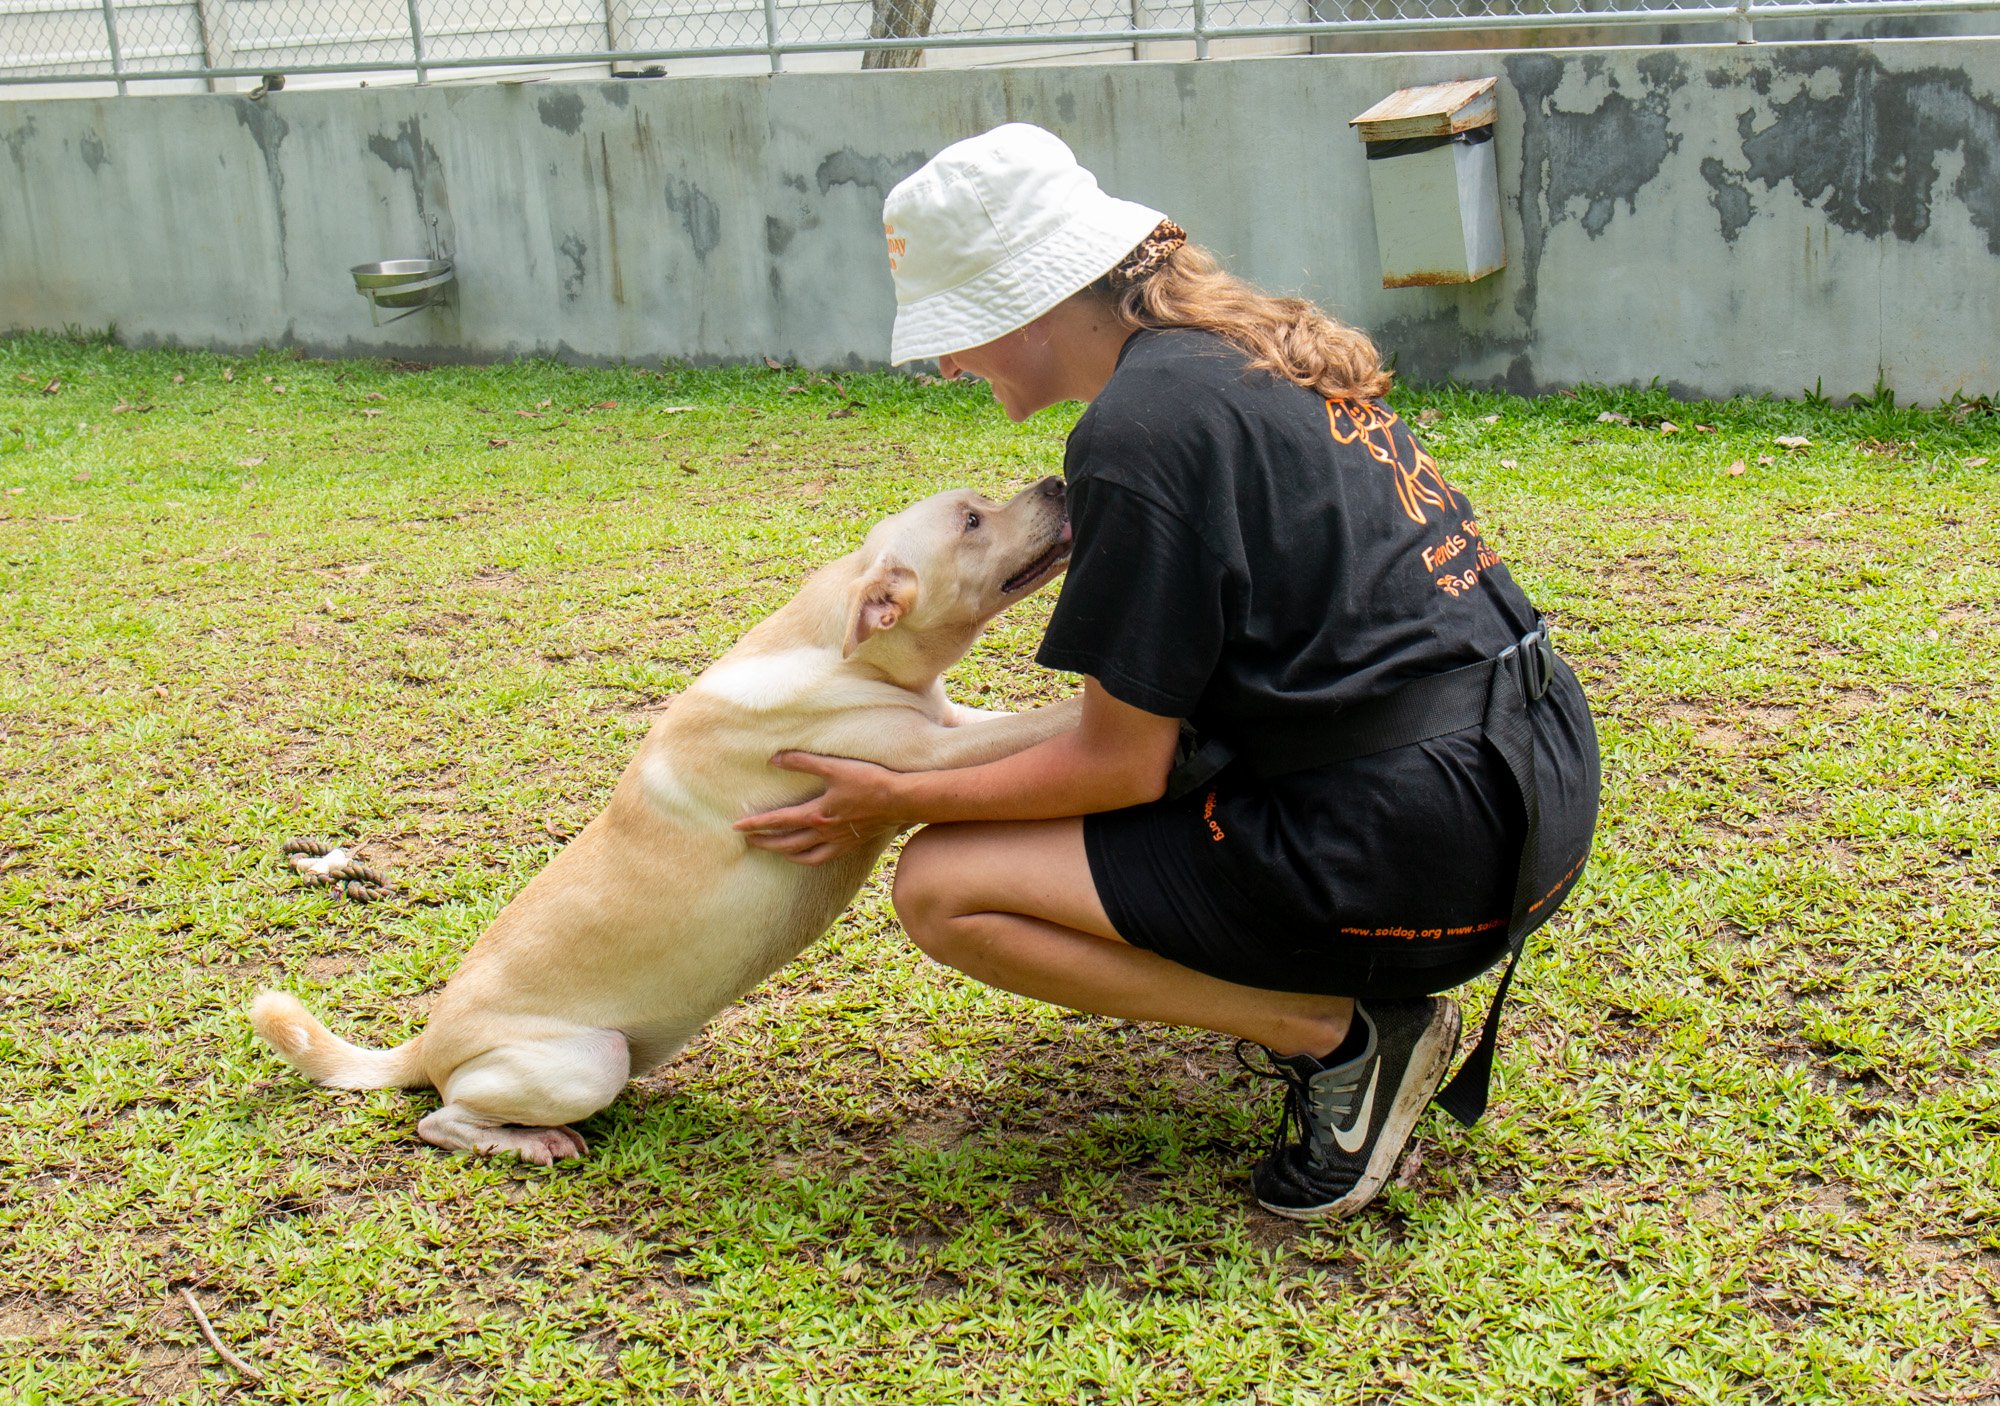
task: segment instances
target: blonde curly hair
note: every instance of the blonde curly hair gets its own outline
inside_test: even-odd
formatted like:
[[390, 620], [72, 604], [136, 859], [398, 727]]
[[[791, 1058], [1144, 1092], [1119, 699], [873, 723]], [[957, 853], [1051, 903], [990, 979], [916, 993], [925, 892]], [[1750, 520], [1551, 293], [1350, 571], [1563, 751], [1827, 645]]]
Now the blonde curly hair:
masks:
[[1115, 277], [1126, 265], [1094, 283], [1089, 291], [1108, 302], [1123, 325], [1138, 329], [1196, 329], [1210, 331], [1246, 351], [1253, 365], [1330, 399], [1371, 400], [1386, 394], [1392, 381], [1372, 340], [1363, 332], [1343, 324], [1306, 299], [1270, 295], [1223, 269], [1211, 252], [1184, 241], [1161, 256], [1144, 261], [1151, 266], [1134, 278]]

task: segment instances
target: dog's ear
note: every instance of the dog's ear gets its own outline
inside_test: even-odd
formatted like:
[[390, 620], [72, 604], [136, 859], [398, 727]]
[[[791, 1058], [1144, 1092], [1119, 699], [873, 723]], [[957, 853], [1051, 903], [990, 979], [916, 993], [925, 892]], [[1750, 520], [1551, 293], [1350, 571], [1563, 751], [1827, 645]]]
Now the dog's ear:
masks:
[[893, 628], [914, 607], [917, 591], [917, 574], [884, 551], [850, 589], [849, 623], [843, 647], [843, 657], [850, 657], [859, 646], [876, 633]]

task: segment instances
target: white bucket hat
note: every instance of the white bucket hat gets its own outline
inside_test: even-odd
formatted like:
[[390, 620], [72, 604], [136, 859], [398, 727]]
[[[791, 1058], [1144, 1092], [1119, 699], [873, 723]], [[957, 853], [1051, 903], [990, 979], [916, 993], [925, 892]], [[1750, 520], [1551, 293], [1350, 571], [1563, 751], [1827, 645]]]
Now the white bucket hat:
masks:
[[1165, 218], [1159, 210], [1106, 195], [1060, 137], [1030, 124], [1010, 123], [947, 147], [888, 193], [883, 216], [898, 304], [890, 358], [896, 364], [974, 348], [1024, 326], [1112, 269]]

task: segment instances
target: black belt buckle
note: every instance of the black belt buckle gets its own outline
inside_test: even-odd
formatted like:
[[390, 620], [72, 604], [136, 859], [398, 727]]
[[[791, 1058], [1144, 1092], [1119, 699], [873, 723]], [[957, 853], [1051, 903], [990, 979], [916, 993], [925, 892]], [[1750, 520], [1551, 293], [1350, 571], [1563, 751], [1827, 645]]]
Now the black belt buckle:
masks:
[[1553, 682], [1555, 674], [1555, 653], [1546, 628], [1539, 628], [1521, 638], [1518, 645], [1508, 652], [1519, 652], [1521, 667], [1521, 684], [1526, 701], [1531, 704], [1538, 701], [1547, 693]]

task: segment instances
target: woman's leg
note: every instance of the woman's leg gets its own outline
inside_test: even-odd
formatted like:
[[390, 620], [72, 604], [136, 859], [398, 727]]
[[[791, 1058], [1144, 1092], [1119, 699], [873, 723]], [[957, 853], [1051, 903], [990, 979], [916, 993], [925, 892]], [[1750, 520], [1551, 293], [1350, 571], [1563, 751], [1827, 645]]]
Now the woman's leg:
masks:
[[979, 823], [931, 826], [910, 837], [895, 874], [894, 906], [914, 941], [929, 955], [983, 982], [1040, 1000], [1102, 1015], [1199, 1027], [1255, 1041], [1280, 1054], [1323, 1054], [1340, 1045], [1348, 1030], [1354, 1003], [1346, 998], [1263, 990], [1211, 977], [1124, 942], [1112, 928], [1089, 872], [1081, 820]]

